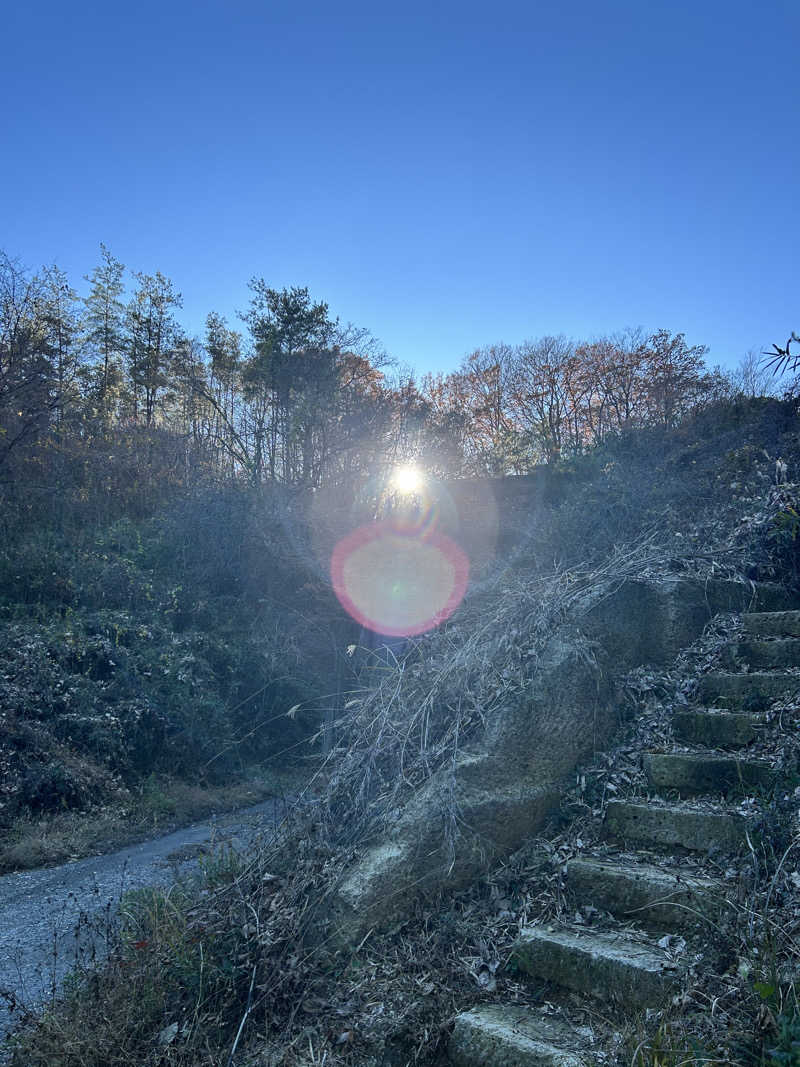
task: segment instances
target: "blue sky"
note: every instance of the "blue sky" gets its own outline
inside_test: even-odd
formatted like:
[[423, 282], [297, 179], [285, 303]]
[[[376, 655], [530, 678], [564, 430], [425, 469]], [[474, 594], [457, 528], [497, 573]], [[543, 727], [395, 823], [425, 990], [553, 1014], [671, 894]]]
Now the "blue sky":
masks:
[[629, 325], [686, 332], [688, 342], [710, 345], [709, 361], [727, 364], [800, 328], [800, 75], [800, 6], [793, 1], [569, 0], [560, 2], [298, 3], [184, 2], [12, 4], [6, 0], [0, 90], [4, 102], [0, 185], [0, 246], [32, 267], [56, 261], [76, 282], [98, 262], [100, 240], [132, 269], [167, 273], [184, 295], [183, 323], [198, 334], [212, 308], [232, 318], [247, 303], [247, 279], [258, 274], [275, 287], [305, 285], [337, 315], [370, 328], [397, 359], [419, 370], [450, 370], [475, 346], [554, 333], [586, 338]]

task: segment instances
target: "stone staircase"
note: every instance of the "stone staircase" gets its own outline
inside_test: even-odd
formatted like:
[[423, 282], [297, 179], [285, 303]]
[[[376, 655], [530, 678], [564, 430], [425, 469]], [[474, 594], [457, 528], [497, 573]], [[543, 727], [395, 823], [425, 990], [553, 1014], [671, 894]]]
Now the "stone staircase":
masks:
[[[777, 783], [778, 772], [768, 752], [753, 753], [765, 729], [770, 702], [800, 690], [800, 642], [800, 611], [743, 614], [741, 640], [728, 652], [735, 669], [701, 676], [696, 707], [677, 709], [672, 716], [672, 751], [641, 753], [646, 782], [641, 795], [607, 802], [601, 834], [603, 843], [592, 855], [571, 859], [566, 866], [566, 886], [580, 923], [531, 925], [521, 931], [513, 947], [511, 964], [529, 983], [534, 1004], [490, 1003], [457, 1016], [448, 1048], [449, 1061], [457, 1067], [578, 1067], [614, 1061], [593, 1051], [593, 1032], [580, 1008], [583, 1003], [607, 1020], [621, 1020], [651, 1009], [664, 1009], [686, 984], [693, 970], [726, 967], [724, 939], [718, 934], [720, 916], [730, 909], [730, 885], [715, 875], [720, 865], [700, 864], [693, 857], [732, 855], [757, 843], [760, 800], [742, 806], [737, 797], [766, 798]], [[593, 916], [591, 923], [580, 922], [581, 914]]]

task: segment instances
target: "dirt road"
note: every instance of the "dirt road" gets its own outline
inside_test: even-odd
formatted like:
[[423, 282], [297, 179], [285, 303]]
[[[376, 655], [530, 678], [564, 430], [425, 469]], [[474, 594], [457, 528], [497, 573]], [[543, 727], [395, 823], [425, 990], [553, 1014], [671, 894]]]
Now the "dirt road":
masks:
[[[105, 934], [114, 921], [122, 892], [147, 886], [168, 883], [198, 864], [200, 855], [228, 842], [241, 846], [258, 833], [270, 833], [284, 813], [284, 801], [269, 800], [254, 807], [212, 819], [112, 853], [41, 870], [19, 872], [0, 876], [0, 1005], [0, 1042], [19, 1016], [21, 1008], [12, 1011], [9, 1001], [32, 1008], [43, 1005], [58, 989], [65, 974], [75, 967], [76, 961], [87, 962], [105, 956]], [[5, 1061], [0, 1047], [0, 1063]]]

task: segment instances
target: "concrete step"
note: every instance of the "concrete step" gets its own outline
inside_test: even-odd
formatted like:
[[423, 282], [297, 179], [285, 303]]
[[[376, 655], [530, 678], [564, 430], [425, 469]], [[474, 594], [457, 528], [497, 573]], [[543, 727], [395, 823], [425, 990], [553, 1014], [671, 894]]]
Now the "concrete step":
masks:
[[752, 638], [739, 642], [737, 651], [740, 658], [752, 668], [768, 670], [800, 667], [800, 639], [793, 637], [777, 637], [771, 640], [764, 640]]
[[606, 835], [619, 840], [665, 846], [679, 846], [692, 851], [708, 851], [735, 852], [745, 843], [748, 829], [753, 840], [752, 822], [748, 818], [722, 808], [716, 811], [700, 810], [684, 805], [660, 805], [643, 802], [617, 800], [607, 804], [604, 828]]
[[532, 1007], [507, 1005], [485, 1005], [456, 1016], [453, 1033], [448, 1046], [448, 1059], [456, 1067], [559, 1067], [587, 1067], [594, 1059], [581, 1057], [580, 1052], [586, 1049], [589, 1034], [570, 1027], [559, 1020], [541, 1015]]
[[757, 714], [745, 712], [729, 712], [716, 709], [687, 709], [675, 712], [672, 719], [673, 733], [676, 739], [691, 744], [703, 745], [713, 748], [729, 748], [742, 747], [750, 743], [757, 737], [759, 728], [763, 726], [765, 719]]
[[771, 762], [765, 760], [739, 759], [733, 756], [680, 753], [645, 753], [643, 760], [645, 773], [651, 786], [658, 790], [677, 790], [681, 796], [708, 794], [731, 795], [743, 795], [755, 789], [768, 789], [774, 784], [776, 772]]
[[629, 864], [580, 858], [569, 861], [567, 868], [567, 889], [580, 900], [607, 911], [623, 919], [631, 919], [645, 925], [656, 925], [661, 929], [691, 930], [704, 925], [724, 908], [724, 887], [713, 879], [698, 877], [692, 871], [667, 870], [644, 864]]
[[763, 636], [793, 636], [800, 637], [800, 611], [794, 610], [787, 611], [768, 611], [742, 614], [742, 621], [743, 627], [747, 633]]
[[[797, 598], [789, 594], [783, 586], [770, 582], [756, 582], [751, 587], [753, 594], [751, 601], [747, 606], [754, 612], [769, 613], [769, 614], [790, 612], [797, 607]], [[723, 607], [716, 610], [725, 610]]]
[[513, 959], [521, 971], [533, 977], [550, 982], [561, 987], [608, 1001], [639, 1007], [663, 1006], [680, 975], [680, 967], [669, 959], [668, 954], [657, 946], [618, 933], [578, 932], [561, 928], [550, 931], [537, 926], [523, 929], [513, 947]]
[[745, 674], [737, 673], [712, 673], [701, 676], [699, 684], [699, 698], [703, 704], [714, 704], [754, 711], [763, 710], [774, 700], [791, 694], [800, 689], [800, 675], [795, 676], [777, 673], [754, 672]]

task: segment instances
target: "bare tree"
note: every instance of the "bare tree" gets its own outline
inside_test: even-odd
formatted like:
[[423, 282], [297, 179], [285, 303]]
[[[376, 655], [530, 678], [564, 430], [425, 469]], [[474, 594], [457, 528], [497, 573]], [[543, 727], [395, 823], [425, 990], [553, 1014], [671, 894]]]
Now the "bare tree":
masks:
[[574, 420], [574, 404], [580, 390], [576, 375], [575, 350], [571, 341], [562, 335], [545, 337], [524, 343], [516, 349], [511, 389], [514, 420], [532, 449], [548, 462], [557, 461], [570, 442]]
[[683, 332], [673, 335], [667, 330], [661, 329], [649, 337], [644, 354], [644, 378], [649, 422], [673, 427], [702, 397], [710, 383], [703, 358], [707, 351], [706, 345], [687, 346]]
[[735, 395], [748, 397], [777, 396], [780, 392], [778, 380], [765, 362], [762, 353], [750, 348], [741, 358], [736, 368], [727, 375], [729, 381]]

